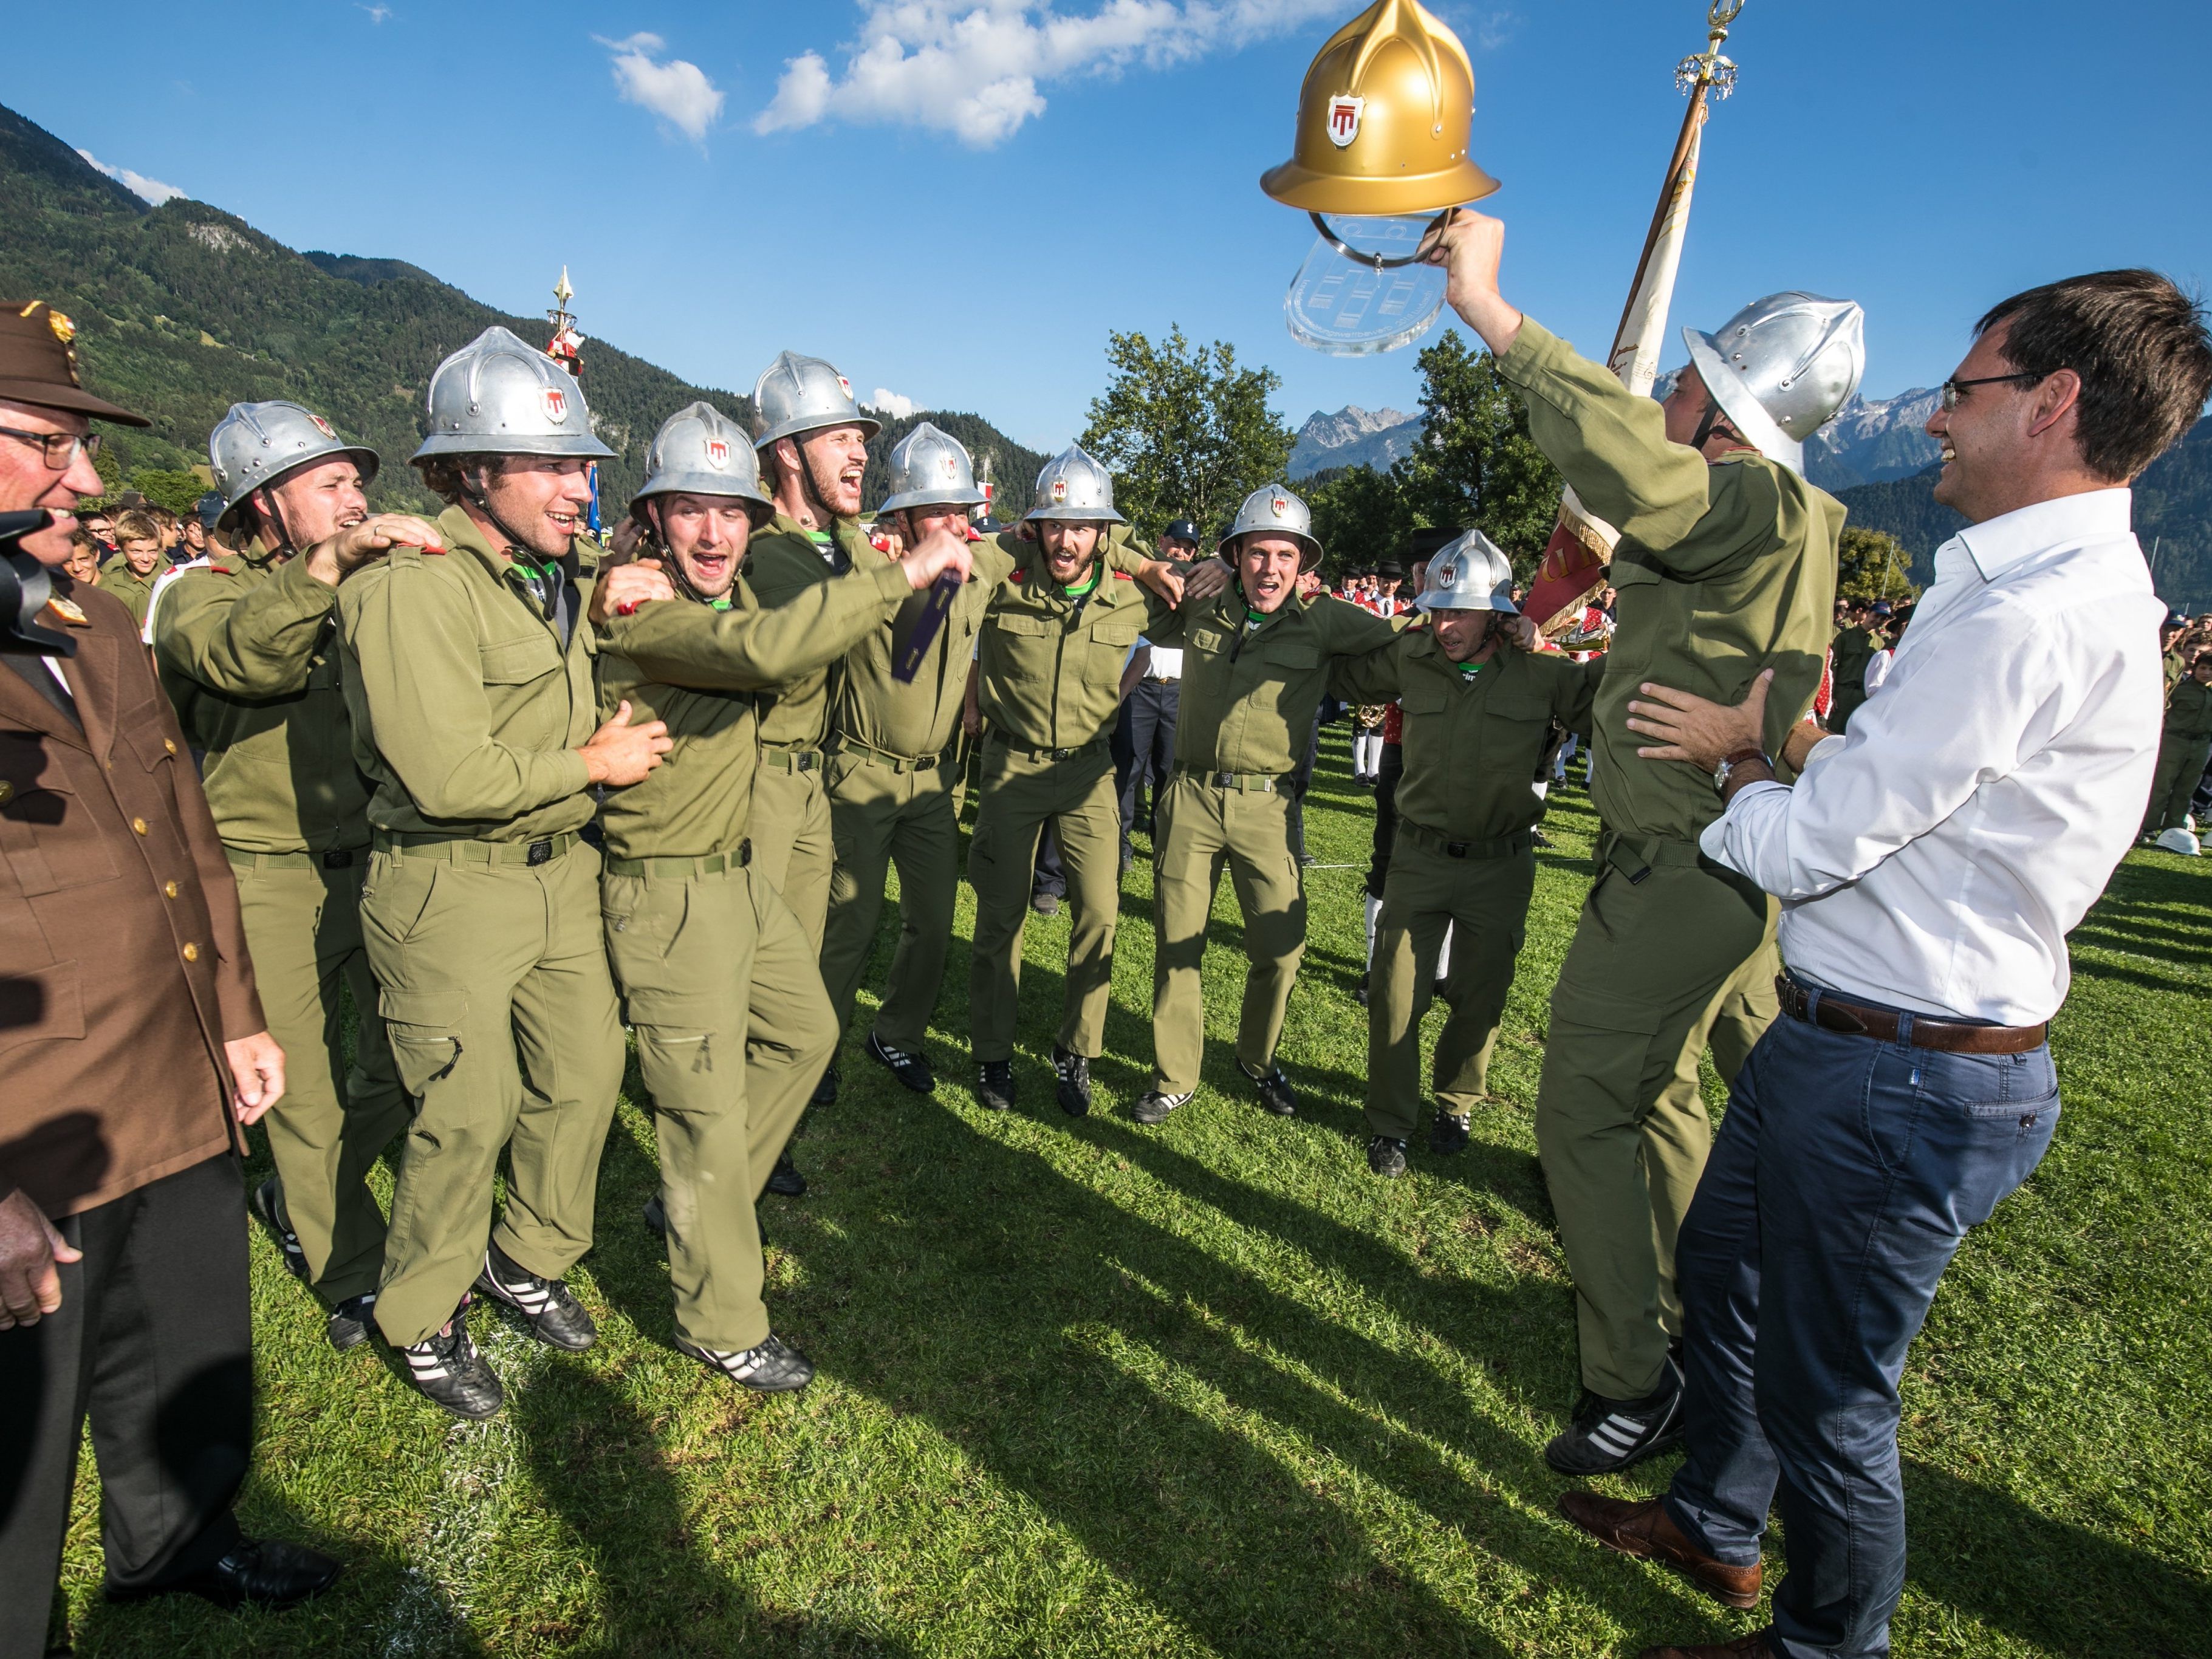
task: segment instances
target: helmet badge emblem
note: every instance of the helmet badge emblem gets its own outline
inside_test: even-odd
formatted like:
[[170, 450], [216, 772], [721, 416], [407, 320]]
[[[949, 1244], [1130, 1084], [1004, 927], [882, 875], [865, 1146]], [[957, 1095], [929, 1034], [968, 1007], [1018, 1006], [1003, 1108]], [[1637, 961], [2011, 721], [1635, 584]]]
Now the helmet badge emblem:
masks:
[[1455, 564], [1448, 562], [1437, 571], [1435, 584], [1440, 588], [1449, 588], [1458, 581], [1458, 572]]
[[718, 470], [726, 469], [730, 451], [727, 441], [721, 438], [708, 438], [705, 443], [705, 457], [710, 465]]
[[549, 419], [556, 424], [565, 422], [568, 410], [568, 403], [565, 390], [552, 386], [541, 388], [544, 404]]
[[1065, 502], [1068, 491], [1068, 486], [1065, 478], [1054, 478], [1052, 483], [1051, 489], [1052, 499], [1056, 502]]
[[956, 458], [948, 453], [941, 458], [941, 468], [946, 480], [952, 480], [957, 477], [957, 463]]
[[850, 402], [854, 399], [849, 380], [842, 375], [838, 375], [837, 381], [847, 401]]
[[1270, 498], [1270, 509], [1273, 515], [1279, 519], [1285, 516], [1288, 509], [1288, 501], [1283, 496], [1279, 495]]
[[308, 418], [313, 426], [326, 437], [335, 437], [335, 433], [330, 422], [322, 416], [310, 412]]
[[1364, 97], [1340, 94], [1331, 99], [1328, 106], [1327, 134], [1332, 143], [1340, 149], [1348, 147], [1357, 137], [1360, 129], [1365, 100]]

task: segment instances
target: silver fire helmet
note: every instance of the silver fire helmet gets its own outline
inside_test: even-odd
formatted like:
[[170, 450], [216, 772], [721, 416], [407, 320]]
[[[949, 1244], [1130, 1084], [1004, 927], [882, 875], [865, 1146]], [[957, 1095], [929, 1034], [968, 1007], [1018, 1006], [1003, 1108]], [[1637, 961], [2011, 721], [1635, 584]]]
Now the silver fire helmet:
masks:
[[879, 514], [924, 505], [978, 506], [987, 499], [975, 483], [970, 455], [959, 441], [925, 420], [892, 447], [889, 459], [890, 495], [876, 509]]
[[1127, 522], [1115, 507], [1112, 478], [1107, 468], [1079, 445], [1073, 445], [1044, 465], [1036, 478], [1033, 508], [1024, 518], [1029, 520], [1117, 524]]
[[518, 454], [609, 459], [615, 453], [594, 435], [581, 386], [560, 364], [504, 327], [495, 325], [442, 362], [431, 377], [427, 399], [431, 430], [410, 462], [455, 454]]
[[831, 427], [856, 424], [870, 437], [880, 430], [880, 422], [861, 413], [855, 401], [849, 381], [825, 360], [783, 350], [757, 380], [754, 392], [753, 445], [761, 449], [781, 438]]
[[1272, 483], [1251, 493], [1243, 502], [1232, 524], [1220, 541], [1221, 555], [1233, 561], [1238, 539], [1248, 534], [1285, 536], [1295, 541], [1301, 549], [1301, 572], [1316, 568], [1322, 557], [1322, 544], [1311, 534], [1311, 512], [1306, 503], [1285, 485]]
[[324, 417], [288, 399], [233, 404], [210, 433], [209, 442], [210, 471], [222, 504], [218, 525], [233, 519], [236, 509], [250, 493], [302, 466], [335, 456], [350, 457], [360, 471], [364, 485], [374, 480], [380, 467], [380, 456], [367, 447], [349, 445]]
[[632, 516], [648, 496], [678, 494], [741, 498], [767, 514], [774, 511], [773, 501], [760, 488], [758, 455], [737, 424], [703, 400], [683, 408], [661, 425], [646, 455], [646, 477], [630, 501]]
[[1511, 597], [1512, 571], [1509, 557], [1480, 531], [1471, 529], [1431, 556], [1424, 588], [1414, 602], [1422, 610], [1486, 611], [1520, 614]]
[[1863, 312], [1856, 303], [1786, 290], [1750, 303], [1710, 336], [1685, 326], [1682, 331], [1693, 364], [1723, 413], [1760, 453], [1802, 475], [1802, 442], [1826, 423], [1858, 386], [1864, 368]]

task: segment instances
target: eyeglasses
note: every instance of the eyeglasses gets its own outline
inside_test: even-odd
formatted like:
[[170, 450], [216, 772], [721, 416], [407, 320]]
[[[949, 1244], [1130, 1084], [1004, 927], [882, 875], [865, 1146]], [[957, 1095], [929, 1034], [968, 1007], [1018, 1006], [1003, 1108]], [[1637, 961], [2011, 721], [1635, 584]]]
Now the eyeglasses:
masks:
[[1964, 392], [1971, 387], [1995, 384], [2016, 383], [2033, 384], [2048, 376], [2050, 371], [2033, 371], [1996, 376], [1947, 380], [1940, 387], [1941, 406], [1946, 411], [1955, 410]]
[[0, 426], [0, 434], [41, 449], [46, 467], [54, 472], [66, 471], [74, 464], [79, 453], [88, 459], [100, 454], [104, 434], [95, 434], [82, 435], [63, 433], [36, 433]]

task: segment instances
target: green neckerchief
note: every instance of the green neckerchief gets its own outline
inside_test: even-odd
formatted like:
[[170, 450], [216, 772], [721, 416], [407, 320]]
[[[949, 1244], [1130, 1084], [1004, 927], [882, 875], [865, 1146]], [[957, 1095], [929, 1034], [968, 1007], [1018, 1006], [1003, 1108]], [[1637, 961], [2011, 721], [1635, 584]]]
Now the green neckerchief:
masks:
[[1455, 663], [1455, 666], [1465, 682], [1471, 682], [1491, 663], [1469, 660]]
[[1264, 625], [1273, 613], [1266, 612], [1252, 608], [1248, 602], [1243, 626], [1247, 631], [1255, 631]]
[[1097, 589], [1103, 575], [1103, 562], [1094, 561], [1089, 580], [1079, 586], [1063, 586], [1063, 594], [1071, 600], [1086, 598]]

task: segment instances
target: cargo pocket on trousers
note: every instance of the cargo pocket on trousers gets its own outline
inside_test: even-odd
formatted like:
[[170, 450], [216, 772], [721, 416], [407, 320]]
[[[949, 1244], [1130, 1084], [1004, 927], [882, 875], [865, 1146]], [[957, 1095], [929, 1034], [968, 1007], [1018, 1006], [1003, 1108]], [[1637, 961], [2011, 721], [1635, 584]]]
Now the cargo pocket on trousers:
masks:
[[660, 1080], [711, 1073], [715, 1066], [711, 1033], [715, 998], [708, 992], [654, 989], [633, 991], [628, 1000], [629, 1015], [636, 1034], [641, 1069], [647, 1088], [655, 1093], [655, 1107], [663, 1109], [678, 1103], [660, 1100]]
[[385, 989], [380, 994], [379, 1003], [397, 1071], [406, 1092], [420, 1099], [429, 1084], [451, 1076], [465, 1052], [460, 1032], [468, 1012], [468, 994], [463, 991], [403, 992]]

